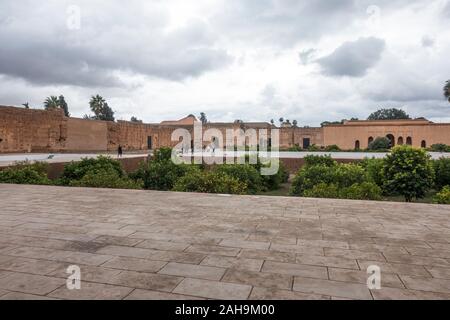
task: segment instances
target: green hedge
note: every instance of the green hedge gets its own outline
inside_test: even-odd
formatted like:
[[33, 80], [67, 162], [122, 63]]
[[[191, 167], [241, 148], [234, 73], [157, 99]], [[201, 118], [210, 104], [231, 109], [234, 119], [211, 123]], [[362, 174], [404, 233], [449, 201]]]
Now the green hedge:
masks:
[[434, 201], [434, 203], [439, 204], [450, 204], [450, 186], [446, 186], [435, 196]]
[[343, 188], [338, 187], [336, 184], [332, 183], [331, 184], [323, 183], [316, 185], [311, 189], [304, 191], [303, 196], [307, 197], [318, 198], [344, 199], [365, 200], [381, 200], [381, 188], [375, 184], [371, 182], [364, 182], [362, 183], [356, 183], [349, 187]]
[[221, 173], [200, 171], [192, 171], [179, 179], [174, 186], [173, 191], [184, 192], [197, 192], [204, 193], [227, 194], [246, 194], [248, 186], [237, 179]]
[[253, 194], [260, 192], [264, 188], [263, 179], [258, 170], [254, 167], [250, 165], [246, 164], [243, 165], [235, 164], [233, 165], [219, 165], [214, 168], [214, 172], [221, 174], [227, 175], [236, 179], [246, 184], [248, 189], [248, 193]]
[[48, 164], [41, 162], [29, 163], [31, 162], [17, 162], [14, 166], [0, 171], [0, 183], [17, 184], [44, 185], [48, 185], [52, 182], [48, 179], [47, 172]]
[[441, 190], [444, 187], [450, 185], [450, 158], [442, 158], [432, 162], [434, 171], [435, 171], [435, 186], [437, 190]]
[[76, 187], [108, 188], [121, 189], [138, 189], [142, 188], [142, 183], [133, 180], [126, 177], [120, 177], [115, 170], [97, 170], [93, 171], [89, 171], [79, 180], [72, 180], [69, 184], [69, 186]]

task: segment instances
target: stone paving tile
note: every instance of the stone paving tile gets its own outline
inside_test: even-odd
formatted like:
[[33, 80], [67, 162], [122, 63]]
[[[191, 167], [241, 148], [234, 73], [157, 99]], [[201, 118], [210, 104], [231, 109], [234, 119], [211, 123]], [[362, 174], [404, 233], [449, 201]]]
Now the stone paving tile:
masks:
[[[329, 278], [331, 280], [341, 281], [346, 282], [352, 282], [366, 284], [369, 275], [366, 271], [352, 270], [348, 269], [328, 268]], [[382, 271], [381, 278], [381, 286], [384, 287], [404, 288], [404, 286], [397, 274], [383, 273]]]
[[265, 250], [263, 249], [268, 249], [270, 245], [270, 242], [264, 242], [250, 241], [231, 239], [227, 239], [222, 241], [219, 243], [219, 247], [220, 246], [250, 249], [260, 249]]
[[189, 300], [204, 300], [203, 298], [191, 296], [161, 292], [148, 290], [136, 289], [129, 295], [124, 299], [127, 300]]
[[116, 269], [134, 271], [145, 272], [152, 273], [160, 271], [168, 262], [162, 261], [148, 260], [144, 259], [125, 257], [127, 258], [121, 257], [117, 257], [108, 261], [102, 265], [102, 267]]
[[281, 290], [270, 288], [254, 287], [250, 296], [249, 300], [330, 300], [330, 296], [316, 294], [312, 294], [297, 292], [286, 290]]
[[[81, 274], [81, 280], [84, 281], [102, 283], [109, 283], [110, 279], [116, 276], [122, 272], [122, 270], [110, 269], [102, 267], [93, 266], [79, 265]], [[47, 276], [55, 277], [65, 279], [70, 275], [67, 271], [68, 267], [72, 264], [67, 264], [47, 274]]]
[[102, 235], [104, 236], [99, 236], [93, 240], [93, 242], [98, 243], [106, 244], [107, 245], [128, 246], [133, 247], [142, 242], [144, 240], [138, 239], [132, 239], [128, 237], [124, 237], [108, 236]]
[[240, 258], [259, 259], [274, 261], [283, 262], [295, 262], [296, 258], [295, 253], [280, 252], [276, 251], [268, 250], [255, 250], [243, 249], [239, 255]]
[[183, 251], [189, 247], [190, 245], [185, 243], [171, 242], [167, 241], [147, 240], [142, 241], [144, 242], [139, 243], [136, 247], [142, 248], [159, 250], [172, 251]]
[[159, 274], [187, 277], [209, 280], [220, 280], [224, 274], [226, 269], [214, 267], [197, 265], [183, 264], [180, 263], [170, 262], [161, 269], [158, 273]]
[[293, 277], [289, 275], [279, 274], [265, 273], [248, 271], [240, 270], [235, 270], [229, 269], [226, 273], [222, 279], [222, 281], [242, 284], [246, 284], [256, 286], [271, 288], [291, 290]]
[[216, 256], [207, 256], [201, 263], [201, 265], [217, 267], [227, 268], [231, 269], [244, 270], [259, 272], [265, 260], [257, 259], [250, 259], [230, 257], [220, 256]]
[[371, 252], [355, 250], [340, 249], [330, 248], [324, 248], [324, 250], [325, 256], [330, 257], [339, 257], [351, 259], [362, 259], [380, 261], [386, 261], [384, 257], [381, 253], [375, 252]]
[[402, 289], [394, 288], [389, 288], [387, 287], [380, 290], [372, 290], [372, 293], [375, 300], [450, 300], [450, 294], [437, 293], [433, 292], [422, 291]]
[[296, 263], [301, 264], [321, 266], [334, 267], [338, 268], [359, 269], [356, 259], [351, 259], [339, 257], [328, 257], [309, 255], [297, 255], [296, 259]]
[[295, 277], [294, 281], [293, 290], [308, 293], [327, 295], [346, 298], [364, 300], [372, 300], [372, 297], [366, 285], [362, 284], [351, 283], [335, 281], [318, 279]]
[[366, 271], [371, 266], [377, 266], [381, 268], [381, 273], [390, 273], [402, 275], [408, 275], [424, 277], [431, 277], [430, 271], [429, 273], [424, 266], [417, 265], [413, 265], [398, 263], [391, 263], [376, 261], [358, 260], [358, 263], [362, 271]]
[[189, 295], [212, 299], [227, 300], [244, 300], [248, 298], [250, 294], [252, 287], [248, 285], [237, 284], [231, 283], [219, 282], [207, 280], [193, 279], [184, 279], [175, 289], [173, 293], [185, 295]]
[[432, 257], [445, 258], [450, 258], [450, 250], [434, 249], [429, 249], [410, 247], [406, 247], [406, 249], [409, 253], [410, 254], [416, 256]]
[[389, 262], [393, 262], [407, 264], [416, 265], [429, 266], [450, 267], [450, 261], [443, 258], [429, 257], [407, 255], [391, 254], [385, 253], [386, 260]]
[[312, 247], [296, 245], [292, 245], [276, 244], [272, 243], [270, 247], [271, 250], [282, 252], [289, 252], [302, 254], [315, 255], [324, 255], [324, 251], [323, 248], [317, 247]]
[[283, 274], [287, 275], [296, 276], [325, 279], [328, 279], [328, 273], [326, 267], [314, 266], [297, 264], [283, 263], [271, 261], [266, 261], [263, 266], [262, 272]]
[[124, 271], [108, 280], [108, 283], [126, 287], [143, 289], [161, 291], [170, 292], [180, 283], [183, 278], [179, 277], [171, 276], [149, 273], [143, 273], [128, 271]]
[[11, 259], [1, 262], [0, 263], [0, 270], [4, 270], [20, 272], [33, 274], [38, 275], [45, 275], [63, 266], [63, 264], [58, 262], [52, 261], [40, 260], [25, 258], [15, 257], [11, 257]]
[[450, 280], [450, 268], [432, 267], [425, 267], [430, 274], [431, 274], [433, 278], [437, 278], [446, 279]]
[[65, 284], [65, 280], [57, 278], [35, 275], [14, 272], [4, 277], [0, 277], [0, 288], [8, 290], [40, 295], [44, 295], [49, 293], [58, 288], [62, 285]]
[[422, 278], [407, 276], [401, 276], [402, 281], [403, 281], [408, 289], [429, 291], [433, 292], [450, 294], [450, 280], [440, 279], [434, 279]]
[[0, 300], [58, 300], [55, 298], [51, 298], [47, 296], [44, 296], [29, 294], [17, 292], [10, 292], [8, 293], [0, 296]]
[[80, 290], [70, 290], [64, 286], [50, 293], [48, 296], [60, 299], [73, 300], [120, 300], [124, 298], [131, 293], [135, 289], [131, 288], [123, 287], [111, 285], [100, 284], [96, 283], [82, 282]]
[[234, 257], [238, 255], [241, 250], [240, 248], [223, 247], [219, 246], [196, 245], [195, 245], [193, 245], [186, 249], [186, 252], [192, 252], [197, 253], [210, 254]]

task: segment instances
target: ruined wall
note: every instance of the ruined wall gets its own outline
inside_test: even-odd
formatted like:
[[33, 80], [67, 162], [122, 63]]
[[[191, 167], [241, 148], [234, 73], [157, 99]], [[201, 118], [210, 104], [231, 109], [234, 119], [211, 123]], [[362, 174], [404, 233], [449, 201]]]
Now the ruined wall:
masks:
[[309, 128], [292, 127], [288, 128], [280, 128], [280, 148], [288, 148], [296, 146], [303, 147], [303, 139], [310, 139], [310, 145], [324, 146], [324, 137], [322, 128]]
[[65, 151], [102, 151], [107, 150], [107, 122], [72, 118], [68, 118], [67, 123], [67, 138]]
[[18, 108], [12, 107], [0, 107], [0, 152], [6, 153], [23, 152], [34, 152], [51, 151], [56, 152], [64, 149], [67, 137], [67, 118], [64, 117], [62, 110], [48, 111]]

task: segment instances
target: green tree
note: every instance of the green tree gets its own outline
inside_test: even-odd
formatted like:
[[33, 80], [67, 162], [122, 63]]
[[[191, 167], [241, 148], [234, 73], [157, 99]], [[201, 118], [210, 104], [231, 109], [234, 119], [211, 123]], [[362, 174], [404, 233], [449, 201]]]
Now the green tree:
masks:
[[292, 123], [294, 127], [297, 127], [298, 125], [298, 121], [297, 120], [293, 120], [293, 123]]
[[434, 172], [431, 164], [430, 157], [424, 149], [420, 149], [409, 146], [398, 146], [393, 149], [391, 154], [387, 155], [384, 162], [382, 173], [384, 180], [383, 188], [387, 194], [396, 194], [404, 196], [407, 202], [411, 202], [414, 198], [419, 199], [424, 197], [429, 189], [433, 186], [434, 176]]
[[448, 80], [445, 85], [443, 89], [445, 98], [450, 102], [450, 80]]
[[392, 108], [388, 109], [381, 109], [371, 114], [368, 118], [368, 120], [394, 120], [407, 119], [411, 119], [409, 115], [404, 111], [400, 109]]
[[45, 110], [55, 110], [59, 108], [59, 101], [58, 97], [54, 96], [50, 96], [49, 98], [48, 96], [44, 102], [44, 106]]
[[284, 123], [284, 119], [282, 116], [279, 120], [280, 124], [282, 125]]
[[95, 114], [90, 118], [97, 120], [110, 121], [114, 121], [114, 113], [112, 109], [111, 109], [104, 98], [99, 95], [98, 95], [91, 97], [90, 103], [90, 107], [91, 111]]
[[132, 116], [130, 120], [130, 122], [137, 123], [141, 123], [144, 121], [137, 119], [137, 117], [133, 116]]
[[206, 124], [208, 122], [206, 114], [203, 112], [201, 112], [200, 115], [200, 121], [203, 123], [201, 124]]
[[70, 117], [70, 114], [68, 110], [68, 104], [67, 104], [63, 95], [60, 95], [58, 99], [58, 104], [61, 109], [63, 109], [64, 113], [66, 117]]
[[383, 151], [387, 150], [391, 148], [391, 141], [386, 137], [377, 137], [375, 140], [370, 143], [369, 142], [368, 150], [375, 151]]

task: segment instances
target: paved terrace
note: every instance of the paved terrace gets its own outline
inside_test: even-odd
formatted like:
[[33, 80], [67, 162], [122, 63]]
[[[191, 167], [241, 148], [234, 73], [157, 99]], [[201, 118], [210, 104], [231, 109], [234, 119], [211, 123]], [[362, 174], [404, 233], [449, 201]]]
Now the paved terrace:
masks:
[[[240, 196], [229, 196], [95, 189], [0, 185], [0, 299], [46, 298], [67, 299], [304, 299], [450, 299], [450, 207], [433, 205]], [[67, 290], [66, 285], [66, 268], [73, 264], [81, 266], [82, 290]], [[366, 285], [368, 265], [379, 265], [382, 271], [382, 290], [369, 291]]]

